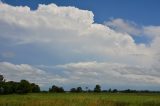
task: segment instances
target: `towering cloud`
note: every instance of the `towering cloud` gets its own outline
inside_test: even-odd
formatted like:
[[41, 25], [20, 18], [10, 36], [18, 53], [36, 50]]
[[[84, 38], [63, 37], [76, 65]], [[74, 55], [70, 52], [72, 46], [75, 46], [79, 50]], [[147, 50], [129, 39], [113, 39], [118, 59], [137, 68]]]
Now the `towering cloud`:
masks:
[[[160, 67], [154, 64], [159, 64], [159, 51], [155, 48], [157, 48], [157, 42], [159, 37], [154, 37], [154, 41], [152, 42], [150, 46], [143, 44], [136, 44], [130, 33], [136, 32], [134, 34], [141, 33], [135, 27], [131, 27], [133, 24], [126, 24], [123, 20], [119, 19], [114, 21], [107, 24], [113, 26], [118, 25], [124, 28], [118, 28], [119, 31], [112, 29], [105, 25], [94, 23], [94, 16], [92, 12], [87, 10], [83, 10], [73, 7], [64, 7], [58, 6], [54, 4], [46, 5], [39, 5], [38, 9], [33, 11], [26, 7], [14, 7], [6, 4], [0, 3], [0, 38], [2, 46], [0, 48], [7, 49], [12, 48], [16, 56], [12, 59], [15, 61], [19, 59], [17, 54], [21, 54], [23, 50], [29, 51], [31, 52], [23, 54], [24, 60], [32, 54], [33, 49], [30, 47], [34, 47], [38, 50], [44, 51], [43, 56], [48, 59], [55, 55], [60, 57], [64, 57], [64, 61], [62, 58], [60, 63], [54, 66], [40, 65], [45, 67], [39, 67], [31, 65], [33, 58], [30, 59], [29, 63], [16, 65], [10, 62], [1, 62], [2, 68], [7, 71], [0, 72], [7, 75], [12, 78], [11, 74], [15, 71], [17, 72], [25, 70], [19, 74], [24, 75], [34, 80], [32, 76], [36, 75], [37, 78], [43, 77], [46, 82], [49, 80], [54, 81], [65, 82], [65, 84], [81, 82], [85, 83], [89, 80], [96, 80], [95, 83], [98, 82], [104, 84], [108, 83], [117, 78], [116, 83], [123, 84], [130, 82], [136, 83], [159, 84], [160, 80], [159, 78], [160, 74], [158, 70]], [[145, 27], [145, 32], [150, 35], [156, 34], [158, 29], [154, 27]], [[37, 56], [33, 56], [35, 60], [39, 61]], [[72, 62], [64, 64], [66, 61], [67, 56], [67, 61]], [[123, 29], [127, 27], [127, 32]], [[26, 73], [35, 73], [33, 74], [24, 74]], [[57, 60], [53, 60], [55, 64]], [[41, 52], [36, 53], [41, 55]], [[11, 66], [14, 68], [7, 68]], [[73, 78], [76, 82], [73, 82]], [[40, 82], [42, 81], [36, 80]]]

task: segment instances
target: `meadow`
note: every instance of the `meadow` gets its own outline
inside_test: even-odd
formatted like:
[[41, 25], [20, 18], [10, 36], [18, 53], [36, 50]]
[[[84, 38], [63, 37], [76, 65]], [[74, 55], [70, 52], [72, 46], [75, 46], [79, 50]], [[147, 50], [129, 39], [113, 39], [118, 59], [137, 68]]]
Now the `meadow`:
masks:
[[19, 95], [15, 94], [9, 95], [0, 95], [0, 106], [160, 106], [160, 94], [156, 93], [152, 94], [154, 93], [36, 93], [38, 94], [30, 93], [32, 94]]

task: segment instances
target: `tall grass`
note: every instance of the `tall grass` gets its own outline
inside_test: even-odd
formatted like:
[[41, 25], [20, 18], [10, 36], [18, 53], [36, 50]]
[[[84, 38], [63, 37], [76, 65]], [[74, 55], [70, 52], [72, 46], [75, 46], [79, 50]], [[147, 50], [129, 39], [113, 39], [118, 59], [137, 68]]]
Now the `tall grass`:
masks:
[[53, 93], [54, 94], [48, 93], [50, 94], [36, 94], [18, 95], [1, 95], [0, 98], [0, 106], [160, 106], [160, 94], [125, 94], [119, 93], [115, 94], [105, 93], [61, 93], [63, 94]]

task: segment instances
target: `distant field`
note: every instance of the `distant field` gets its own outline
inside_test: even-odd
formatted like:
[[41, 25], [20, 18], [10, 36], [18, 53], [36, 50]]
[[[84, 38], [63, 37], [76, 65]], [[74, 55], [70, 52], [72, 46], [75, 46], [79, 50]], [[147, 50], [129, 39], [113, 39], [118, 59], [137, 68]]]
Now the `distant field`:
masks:
[[17, 95], [0, 95], [0, 106], [160, 106], [160, 94], [143, 94], [137, 93], [138, 94], [113, 93], [115, 94], [107, 93], [72, 93], [52, 94], [51, 93], [47, 94], [43, 94], [39, 93], [41, 94], [35, 94]]

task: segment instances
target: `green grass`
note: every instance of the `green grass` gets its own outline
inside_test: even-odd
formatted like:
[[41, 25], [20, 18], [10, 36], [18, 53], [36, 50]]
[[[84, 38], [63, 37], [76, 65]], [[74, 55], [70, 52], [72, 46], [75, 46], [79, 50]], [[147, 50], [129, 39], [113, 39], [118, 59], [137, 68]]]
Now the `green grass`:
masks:
[[110, 93], [70, 93], [54, 94], [48, 93], [44, 94], [38, 93], [40, 94], [35, 94], [17, 95], [0, 95], [0, 106], [160, 106], [160, 94], [140, 93], [131, 94], [119, 93], [112, 94]]

